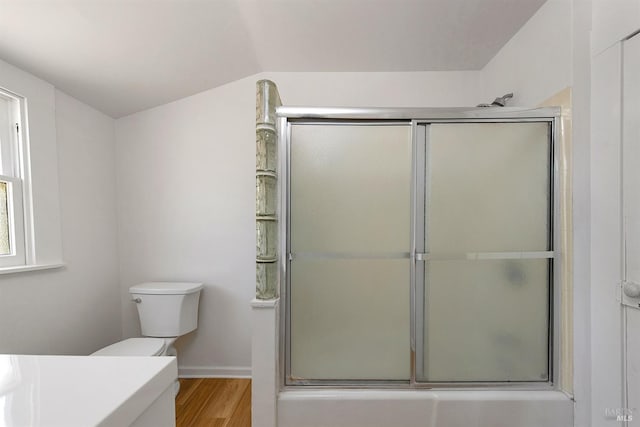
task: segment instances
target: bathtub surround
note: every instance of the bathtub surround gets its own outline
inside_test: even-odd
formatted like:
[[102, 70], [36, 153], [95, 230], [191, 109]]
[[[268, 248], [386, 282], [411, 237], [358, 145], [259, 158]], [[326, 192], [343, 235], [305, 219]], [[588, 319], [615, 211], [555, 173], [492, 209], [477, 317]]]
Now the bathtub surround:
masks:
[[572, 427], [573, 403], [562, 392], [465, 390], [424, 391], [376, 390], [304, 390], [281, 392], [278, 399], [278, 427], [324, 426], [361, 427], [415, 426], [426, 427], [513, 426], [522, 427]]

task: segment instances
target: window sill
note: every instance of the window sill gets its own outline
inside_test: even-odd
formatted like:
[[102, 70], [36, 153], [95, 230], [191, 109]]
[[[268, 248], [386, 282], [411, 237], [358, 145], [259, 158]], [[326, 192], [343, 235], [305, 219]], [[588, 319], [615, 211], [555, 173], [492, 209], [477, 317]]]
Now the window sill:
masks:
[[30, 265], [6, 267], [0, 268], [0, 275], [5, 274], [10, 274], [24, 272], [43, 270], [52, 269], [56, 269], [64, 267], [66, 265], [63, 263], [57, 263], [53, 264]]

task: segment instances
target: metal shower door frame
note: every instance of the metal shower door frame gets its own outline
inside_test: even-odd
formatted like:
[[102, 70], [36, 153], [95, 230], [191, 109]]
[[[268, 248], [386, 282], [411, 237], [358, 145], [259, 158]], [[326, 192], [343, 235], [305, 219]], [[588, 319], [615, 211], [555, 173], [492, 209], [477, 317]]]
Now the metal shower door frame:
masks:
[[[281, 387], [348, 388], [443, 389], [478, 388], [521, 390], [538, 390], [557, 389], [559, 379], [560, 353], [560, 338], [561, 256], [562, 251], [560, 233], [555, 233], [560, 223], [559, 202], [559, 167], [560, 149], [558, 143], [560, 136], [560, 108], [548, 107], [531, 109], [506, 107], [502, 108], [338, 108], [292, 107], [283, 106], [277, 108], [279, 173], [283, 178], [279, 185], [279, 213], [281, 220], [279, 227], [280, 245], [280, 297], [282, 301], [280, 317], [280, 356]], [[424, 177], [426, 172], [428, 125], [439, 123], [504, 123], [547, 122], [550, 128], [550, 250], [545, 254], [533, 254], [550, 260], [548, 371], [548, 381], [521, 382], [443, 382], [431, 383], [418, 380], [424, 375], [416, 362], [424, 353], [424, 262], [428, 257], [428, 251], [420, 241], [425, 232], [424, 223], [426, 190]], [[291, 310], [289, 297], [291, 288], [290, 265], [291, 261], [290, 216], [290, 159], [291, 127], [294, 123], [383, 125], [404, 123], [411, 127], [412, 149], [411, 215], [410, 266], [410, 377], [408, 381], [384, 380], [315, 380], [299, 379], [291, 377], [291, 355], [290, 330]]]

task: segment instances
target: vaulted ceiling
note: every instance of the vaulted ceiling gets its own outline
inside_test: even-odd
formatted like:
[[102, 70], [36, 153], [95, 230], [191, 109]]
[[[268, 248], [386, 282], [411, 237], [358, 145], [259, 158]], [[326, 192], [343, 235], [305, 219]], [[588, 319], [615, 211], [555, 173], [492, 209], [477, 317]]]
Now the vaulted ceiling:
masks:
[[547, 0], [0, 0], [0, 58], [50, 82], [65, 92], [113, 117], [119, 117], [168, 102], [263, 71], [399, 71], [480, 70], [536, 11]]

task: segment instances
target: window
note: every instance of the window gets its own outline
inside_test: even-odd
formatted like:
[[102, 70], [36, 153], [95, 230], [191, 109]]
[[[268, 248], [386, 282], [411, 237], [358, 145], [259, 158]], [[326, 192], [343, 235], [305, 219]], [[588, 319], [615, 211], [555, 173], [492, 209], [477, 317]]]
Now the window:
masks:
[[0, 268], [25, 265], [26, 261], [23, 193], [24, 169], [22, 151], [22, 139], [24, 99], [10, 92], [0, 89]]

